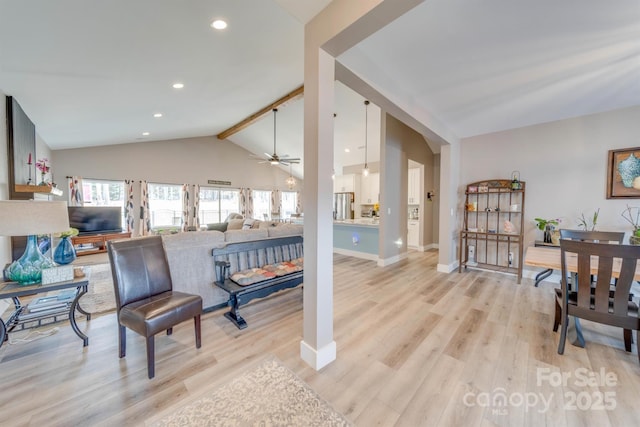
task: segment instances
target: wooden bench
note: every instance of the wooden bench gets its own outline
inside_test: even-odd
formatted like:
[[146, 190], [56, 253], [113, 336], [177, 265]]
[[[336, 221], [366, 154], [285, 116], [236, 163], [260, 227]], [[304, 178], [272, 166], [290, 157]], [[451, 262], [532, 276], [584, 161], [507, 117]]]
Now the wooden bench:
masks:
[[303, 282], [303, 270], [289, 273], [284, 275], [263, 279], [247, 285], [241, 285], [232, 279], [232, 275], [240, 276], [247, 272], [251, 274], [250, 269], [259, 269], [279, 263], [291, 261], [303, 258], [303, 236], [289, 236], [283, 237], [233, 243], [228, 243], [222, 247], [212, 249], [212, 255], [214, 259], [216, 278], [215, 285], [229, 293], [229, 299], [227, 305], [231, 307], [229, 312], [223, 314], [240, 329], [247, 328], [247, 323], [239, 313], [239, 307], [256, 298], [261, 298], [281, 290], [298, 286]]

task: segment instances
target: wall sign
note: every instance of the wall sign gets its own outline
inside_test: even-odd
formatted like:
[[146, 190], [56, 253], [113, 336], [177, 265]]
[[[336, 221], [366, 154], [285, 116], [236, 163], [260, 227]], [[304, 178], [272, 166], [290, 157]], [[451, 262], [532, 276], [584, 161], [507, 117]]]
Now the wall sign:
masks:
[[231, 184], [231, 182], [230, 181], [212, 180], [208, 180], [208, 184], [217, 185], [225, 185], [230, 186]]

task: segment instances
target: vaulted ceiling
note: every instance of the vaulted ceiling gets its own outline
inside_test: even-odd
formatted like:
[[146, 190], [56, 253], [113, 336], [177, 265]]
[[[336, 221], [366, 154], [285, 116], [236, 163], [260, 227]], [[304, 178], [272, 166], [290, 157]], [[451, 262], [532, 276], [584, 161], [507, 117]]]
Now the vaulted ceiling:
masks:
[[[16, 97], [36, 125], [38, 134], [53, 149], [216, 135], [303, 84], [303, 48], [304, 24], [328, 4], [329, 0], [192, 0], [185, 2], [154, 0], [88, 2], [80, 0], [0, 0], [0, 91]], [[640, 3], [636, 0], [503, 1], [427, 0], [337, 58], [340, 63], [388, 97], [403, 100], [401, 107], [423, 124], [436, 121], [458, 138], [631, 106], [640, 105]], [[340, 83], [336, 88], [336, 166], [364, 162], [364, 98]], [[302, 100], [283, 105], [278, 114], [277, 153], [302, 158]], [[269, 115], [228, 139], [256, 154], [273, 151], [273, 118]], [[211, 21], [223, 17], [230, 25], [220, 32], [210, 28]], [[377, 154], [376, 143], [369, 132], [370, 163]], [[370, 126], [375, 126], [379, 113], [375, 104], [369, 112]], [[183, 82], [184, 89], [172, 89], [174, 82]], [[301, 164], [293, 170], [300, 176]]]

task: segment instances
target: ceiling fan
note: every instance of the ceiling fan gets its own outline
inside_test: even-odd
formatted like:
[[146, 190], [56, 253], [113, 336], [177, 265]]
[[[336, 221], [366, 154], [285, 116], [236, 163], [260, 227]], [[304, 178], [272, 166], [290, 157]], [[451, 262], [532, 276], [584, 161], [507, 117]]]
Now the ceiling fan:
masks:
[[274, 126], [274, 145], [273, 154], [265, 153], [266, 158], [259, 163], [269, 163], [272, 165], [277, 165], [279, 164], [288, 165], [292, 163], [300, 163], [300, 158], [292, 158], [287, 155], [279, 156], [276, 149], [276, 122], [277, 108], [273, 108]]

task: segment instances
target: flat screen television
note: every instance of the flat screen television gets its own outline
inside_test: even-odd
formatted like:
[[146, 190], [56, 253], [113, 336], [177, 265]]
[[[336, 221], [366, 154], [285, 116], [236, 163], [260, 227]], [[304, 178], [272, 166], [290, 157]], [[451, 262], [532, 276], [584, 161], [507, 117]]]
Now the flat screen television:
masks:
[[77, 228], [80, 234], [89, 234], [112, 233], [122, 232], [122, 215], [120, 207], [96, 206], [90, 207], [68, 207], [69, 219], [70, 227]]

